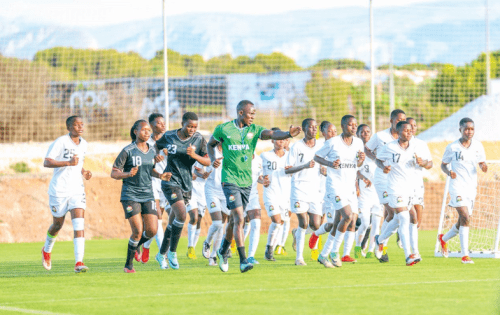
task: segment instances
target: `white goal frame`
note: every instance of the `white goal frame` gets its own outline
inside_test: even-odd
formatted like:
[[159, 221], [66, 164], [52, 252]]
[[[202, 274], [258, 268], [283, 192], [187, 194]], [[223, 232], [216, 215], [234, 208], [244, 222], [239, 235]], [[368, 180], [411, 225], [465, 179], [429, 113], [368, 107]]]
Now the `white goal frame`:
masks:
[[[499, 242], [500, 242], [500, 203], [494, 205], [494, 212], [499, 214], [499, 219], [498, 221], [495, 235], [494, 248], [491, 250], [478, 250], [473, 248], [469, 248], [469, 256], [472, 258], [500, 258]], [[442, 203], [439, 225], [437, 235], [443, 234], [443, 225], [445, 220], [445, 216], [448, 205], [447, 201], [448, 199], [449, 185], [450, 177], [447, 177]], [[440, 242], [436, 237], [436, 241], [434, 255], [436, 257], [443, 257], [440, 250]], [[449, 251], [449, 257], [463, 257], [460, 251]], [[489, 165], [492, 164], [496, 164], [500, 165], [500, 160], [489, 160], [485, 162]]]

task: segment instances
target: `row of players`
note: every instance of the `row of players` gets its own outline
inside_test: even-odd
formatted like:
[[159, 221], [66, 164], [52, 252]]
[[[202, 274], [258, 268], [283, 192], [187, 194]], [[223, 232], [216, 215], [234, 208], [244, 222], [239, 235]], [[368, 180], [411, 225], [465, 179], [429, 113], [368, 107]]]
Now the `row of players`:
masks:
[[[275, 246], [280, 253], [286, 240], [290, 224], [290, 210], [297, 215], [299, 225], [293, 232], [297, 254], [295, 265], [304, 265], [303, 252], [307, 227], [314, 231], [309, 241], [310, 247], [316, 250], [319, 236], [330, 232], [317, 261], [329, 268], [356, 260], [348, 256], [356, 239], [355, 257], [361, 257], [361, 241], [371, 221], [371, 242], [367, 257], [372, 251], [381, 262], [388, 262], [387, 243], [391, 234], [399, 233], [408, 266], [422, 261], [418, 251], [418, 226], [423, 208], [423, 185], [422, 168], [432, 168], [432, 159], [426, 144], [415, 137], [417, 121], [407, 117], [401, 109], [391, 112], [391, 127], [372, 136], [368, 125], [358, 125], [354, 115], [345, 115], [341, 121], [342, 134], [336, 136], [335, 126], [325, 121], [320, 125], [325, 141], [322, 145], [316, 139], [318, 125], [314, 119], [305, 119], [300, 127], [291, 126], [288, 133], [275, 128], [269, 130], [253, 124], [256, 109], [250, 101], [241, 101], [237, 107], [238, 119], [217, 126], [208, 144], [197, 131], [198, 121], [196, 114], [189, 112], [183, 115], [182, 128], [165, 132], [163, 117], [158, 114], [152, 115], [149, 122], [139, 119], [131, 129], [132, 143], [123, 149], [114, 163], [111, 178], [123, 180], [121, 201], [132, 230], [124, 272], [135, 272], [133, 261], [139, 247], [144, 244], [143, 261], [147, 261], [149, 244], [156, 234], [160, 251], [156, 257], [162, 269], [178, 269], [177, 246], [187, 213], [192, 214], [188, 229], [188, 256], [192, 257], [199, 233], [195, 223], [204, 210], [203, 202], [199, 202], [201, 193], [192, 194], [206, 178], [204, 191], [212, 222], [203, 246], [203, 255], [225, 272], [228, 268], [229, 247], [234, 236], [239, 256], [241, 273], [253, 268], [260, 229], [260, 208], [256, 184], [263, 183], [265, 208], [272, 221], [269, 230], [265, 258], [272, 261]], [[93, 175], [82, 167], [87, 144], [82, 138], [83, 122], [79, 116], [71, 116], [66, 123], [70, 133], [57, 139], [49, 148], [44, 165], [55, 169], [49, 189], [50, 205], [54, 219], [42, 250], [44, 268], [51, 269], [50, 253], [66, 213], [70, 210], [75, 234], [75, 272], [83, 272], [89, 269], [83, 264], [84, 240], [83, 234], [85, 201], [82, 176], [88, 180]], [[468, 256], [468, 222], [473, 206], [477, 182], [476, 163], [486, 172], [485, 154], [481, 142], [473, 141], [474, 123], [465, 117], [459, 127], [462, 137], [447, 147], [441, 169], [452, 178], [450, 189], [451, 205], [457, 209], [460, 219], [446, 235], [440, 235], [443, 254], [447, 254], [446, 241], [460, 233], [464, 263], [473, 263]], [[258, 157], [253, 154], [258, 140], [273, 140], [274, 148]], [[159, 219], [166, 202], [160, 203], [163, 195], [170, 206], [169, 223], [163, 235]], [[247, 260], [244, 244], [244, 213], [250, 219], [250, 246]], [[305, 137], [286, 150], [288, 139], [299, 135], [302, 129]], [[358, 214], [362, 224], [355, 233]], [[338, 255], [344, 241], [344, 258]], [[327, 216], [327, 223], [321, 224], [323, 215]], [[262, 175], [257, 174], [260, 159]]]

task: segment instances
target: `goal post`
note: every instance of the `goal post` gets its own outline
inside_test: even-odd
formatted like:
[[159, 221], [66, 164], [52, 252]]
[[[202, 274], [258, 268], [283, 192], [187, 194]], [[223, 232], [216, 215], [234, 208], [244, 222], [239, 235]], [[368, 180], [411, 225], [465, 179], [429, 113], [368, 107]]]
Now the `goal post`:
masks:
[[[488, 165], [488, 170], [486, 174], [478, 169], [478, 180], [477, 193], [472, 216], [470, 216], [469, 249], [469, 256], [473, 258], [500, 258], [499, 241], [500, 243], [500, 160], [493, 161], [485, 161]], [[457, 211], [453, 208], [448, 206], [449, 200], [449, 184], [450, 178], [448, 177], [446, 181], [441, 210], [439, 226], [437, 235], [446, 233], [457, 222], [458, 218]], [[448, 241], [449, 257], [462, 257], [459, 237], [458, 235]], [[440, 250], [440, 244], [436, 237], [435, 253], [435, 257], [442, 257]]]

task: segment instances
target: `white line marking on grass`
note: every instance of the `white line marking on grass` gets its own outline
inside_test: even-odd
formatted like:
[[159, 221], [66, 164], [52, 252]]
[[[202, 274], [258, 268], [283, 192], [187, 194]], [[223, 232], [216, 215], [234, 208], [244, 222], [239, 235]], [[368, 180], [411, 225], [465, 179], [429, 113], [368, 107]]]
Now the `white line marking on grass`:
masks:
[[2, 306], [0, 304], [0, 310], [1, 310], [24, 313], [35, 314], [57, 315], [66, 315], [62, 313], [55, 313], [48, 311], [36, 310], [30, 309], [26, 309], [14, 307]]
[[[491, 282], [500, 281], [500, 279], [464, 279], [462, 280], [454, 280], [432, 281], [412, 282], [390, 283], [383, 283], [367, 284], [327, 286], [303, 287], [270, 288], [256, 289], [231, 290], [188, 292], [151, 294], [134, 295], [134, 298], [147, 297], [151, 297], [155, 296], [159, 297], [168, 296], [185, 296], [207, 294], [222, 294], [229, 293], [233, 294], [237, 293], [258, 292], [290, 291], [305, 290], [331, 289], [362, 288], [396, 286], [405, 285], [403, 286], [434, 284], [464, 283], [469, 282]], [[107, 300], [118, 299], [128, 299], [130, 296], [109, 296], [107, 297], [93, 297], [83, 298], [61, 299], [30, 301], [23, 301], [23, 304], [60, 302], [71, 301]], [[10, 305], [18, 303], [3, 303], [3, 305]]]

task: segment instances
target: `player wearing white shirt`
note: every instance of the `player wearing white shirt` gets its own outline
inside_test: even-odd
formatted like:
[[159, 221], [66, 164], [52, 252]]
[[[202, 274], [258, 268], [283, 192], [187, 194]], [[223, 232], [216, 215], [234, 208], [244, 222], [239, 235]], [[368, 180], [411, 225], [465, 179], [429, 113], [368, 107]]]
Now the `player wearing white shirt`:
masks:
[[[261, 154], [263, 170], [263, 182], [264, 188], [263, 195], [265, 208], [272, 221], [269, 227], [267, 245], [266, 243], [265, 259], [269, 261], [275, 261], [273, 254], [274, 248], [281, 240], [282, 230], [284, 222], [284, 218], [288, 216], [288, 210], [289, 200], [285, 200], [286, 195], [285, 191], [290, 191], [291, 187], [291, 177], [285, 173], [286, 162], [288, 156], [288, 152], [284, 150], [285, 140], [273, 140], [274, 148]], [[277, 127], [272, 130], [279, 130]]]
[[[288, 191], [283, 191], [283, 198], [287, 203], [286, 209], [287, 207], [286, 215], [282, 216], [283, 226], [282, 224], [281, 236], [278, 237], [278, 245], [276, 246], [274, 254], [277, 255], [281, 255], [286, 256], [287, 252], [285, 246], [288, 236], [290, 229], [290, 220], [291, 214], [290, 199], [291, 189], [286, 190]], [[290, 150], [290, 138], [284, 140], [284, 150], [288, 153]], [[291, 168], [288, 165], [284, 168]]]
[[397, 124], [399, 139], [389, 143], [377, 152], [377, 166], [381, 168], [389, 176], [387, 178], [388, 206], [395, 212], [394, 219], [389, 222], [385, 230], [379, 235], [374, 238], [379, 246], [375, 252], [377, 259], [381, 257], [383, 250], [383, 242], [393, 234], [399, 232], [406, 260], [406, 265], [411, 266], [419, 262], [421, 259], [419, 255], [412, 255], [411, 250], [409, 236], [409, 230], [410, 218], [409, 209], [414, 192], [414, 186], [411, 181], [414, 179], [414, 169], [417, 162], [421, 166], [426, 166], [429, 161], [415, 158], [422, 155], [415, 142], [410, 141], [413, 136], [411, 126], [407, 121], [402, 121]]
[[205, 185], [206, 180], [211, 172], [207, 172], [204, 166], [197, 162], [193, 166], [192, 196], [189, 204], [187, 208], [190, 219], [187, 227], [188, 229], [188, 246], [187, 257], [191, 259], [196, 259], [195, 248], [201, 232], [201, 221], [205, 213], [206, 208]]
[[[227, 208], [226, 199], [222, 189], [221, 178], [222, 166], [223, 160], [221, 144], [219, 143], [215, 150], [215, 154], [216, 160], [220, 162], [208, 167], [206, 171], [210, 173], [205, 183], [205, 197], [212, 223], [207, 232], [207, 237], [203, 244], [202, 255], [209, 260], [209, 266], [217, 266], [216, 253], [221, 244], [224, 232], [224, 226], [230, 213], [229, 209]], [[212, 251], [210, 252], [211, 245], [213, 242]]]
[[[414, 183], [414, 195], [412, 199], [412, 207], [410, 210], [410, 243], [413, 254], [419, 255], [418, 242], [418, 228], [421, 224], [424, 205], [424, 192], [423, 167], [419, 166], [417, 162], [415, 166]], [[416, 137], [417, 127], [416, 120], [408, 116], [407, 121], [411, 124], [413, 137], [411, 141], [415, 143], [422, 155], [416, 157], [429, 161], [424, 169], [430, 169], [433, 167], [432, 156], [428, 147], [425, 141], [421, 140]]]
[[462, 259], [462, 263], [469, 264], [474, 264], [469, 255], [468, 247], [469, 227], [470, 216], [473, 214], [474, 203], [477, 191], [477, 174], [476, 163], [485, 174], [488, 169], [486, 162], [486, 157], [483, 145], [479, 141], [473, 140], [475, 130], [473, 120], [469, 118], [464, 118], [460, 121], [459, 128], [461, 134], [461, 138], [447, 146], [442, 161], [441, 168], [444, 173], [451, 178], [449, 187], [450, 199], [449, 206], [457, 210], [459, 217], [457, 223], [445, 234], [440, 234], [439, 239], [443, 256], [448, 257], [447, 241], [459, 234], [461, 246]]
[[[164, 234], [162, 216], [165, 210], [167, 203], [165, 196], [161, 189], [161, 179], [153, 177], [152, 180], [153, 192], [156, 205], [156, 209], [159, 209], [158, 214], [158, 226], [157, 233], [154, 238], [159, 249], [161, 248], [161, 244], [163, 240]], [[165, 120], [162, 114], [154, 113], [147, 117], [152, 130], [151, 138], [148, 140], [148, 144], [154, 147], [157, 139], [160, 139], [166, 130]], [[156, 163], [154, 169], [161, 175], [166, 168], [167, 159], [162, 150], [155, 158]], [[144, 243], [141, 256], [137, 255], [136, 260], [143, 263], [147, 263], [149, 260], [149, 251], [153, 238]]]
[[[368, 157], [375, 161], [376, 158], [377, 150], [379, 150], [388, 143], [398, 139], [398, 133], [396, 129], [396, 126], [398, 122], [406, 120], [406, 115], [404, 111], [399, 109], [391, 111], [390, 119], [391, 127], [376, 133], [365, 145], [365, 151]], [[385, 220], [382, 225], [381, 229], [381, 233], [383, 233], [388, 223], [393, 219], [394, 215], [393, 211], [387, 206], [388, 202], [387, 183], [387, 176], [378, 166], [375, 171], [374, 184], [381, 204], [383, 204], [385, 208], [384, 216]], [[389, 260], [387, 253], [387, 242], [384, 246], [383, 256], [380, 258], [380, 262], [388, 262]]]
[[75, 260], [76, 264], [74, 270], [76, 273], [85, 272], [89, 269], [83, 263], [85, 241], [84, 234], [84, 213], [86, 206], [86, 202], [84, 186], [82, 176], [88, 181], [92, 176], [91, 172], [87, 171], [83, 168], [84, 160], [87, 149], [87, 142], [81, 137], [84, 130], [84, 124], [82, 118], [78, 116], [70, 116], [66, 121], [66, 126], [69, 133], [56, 139], [50, 146], [46, 155], [44, 162], [44, 167], [50, 168], [54, 168], [54, 174], [49, 186], [49, 205], [53, 218], [53, 222], [48, 230], [44, 247], [42, 247], [42, 257], [43, 267], [49, 271], [51, 268], [51, 252], [55, 242], [57, 234], [63, 226], [66, 213], [70, 212], [71, 214], [74, 233]]
[[[372, 227], [370, 230], [370, 243], [366, 257], [369, 258], [373, 257], [373, 253], [375, 246], [374, 236], [380, 234], [380, 228], [383, 218], [383, 207], [380, 203], [378, 197], [377, 192], [373, 183], [374, 181], [375, 171], [377, 167], [374, 160], [368, 157], [364, 161], [359, 171], [358, 182], [359, 191], [358, 204], [360, 214], [361, 224], [358, 228], [356, 235], [355, 258], [357, 259], [362, 257], [362, 242], [371, 222]], [[371, 130], [367, 124], [358, 125], [357, 136], [366, 144], [371, 137]]]
[[[363, 163], [365, 156], [363, 142], [355, 136], [357, 129], [357, 122], [355, 117], [351, 115], [344, 115], [341, 121], [342, 134], [328, 140], [320, 150], [316, 152], [315, 161], [322, 165], [328, 166], [327, 181], [328, 185], [327, 190], [327, 198], [333, 205], [335, 210], [342, 217], [337, 226], [334, 225], [330, 233], [321, 253], [318, 258], [318, 262], [329, 268], [342, 266], [342, 262], [356, 262], [349, 256], [355, 237], [355, 231], [358, 209], [356, 191], [356, 186], [357, 170]], [[340, 258], [339, 253], [340, 247], [344, 239], [346, 237], [344, 249], [344, 257]], [[329, 255], [332, 262], [327, 259]]]
[[287, 159], [287, 166], [292, 166], [284, 171], [287, 174], [292, 174], [291, 193], [290, 201], [293, 213], [297, 215], [299, 225], [294, 234], [294, 241], [297, 251], [295, 264], [302, 266], [306, 264], [303, 258], [303, 254], [306, 230], [309, 225], [313, 231], [318, 229], [321, 223], [322, 210], [320, 206], [321, 195], [319, 196], [320, 169], [314, 160], [315, 153], [320, 148], [316, 141], [317, 128], [317, 124], [315, 120], [311, 118], [307, 118], [302, 123], [302, 127], [305, 137], [301, 140], [293, 144]]

